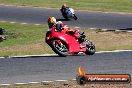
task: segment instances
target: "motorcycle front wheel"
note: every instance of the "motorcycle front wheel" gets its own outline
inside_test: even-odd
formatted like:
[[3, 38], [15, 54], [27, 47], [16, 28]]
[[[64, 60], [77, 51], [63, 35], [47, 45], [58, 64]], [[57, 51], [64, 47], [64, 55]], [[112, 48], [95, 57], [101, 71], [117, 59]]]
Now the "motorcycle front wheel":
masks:
[[76, 20], [78, 19], [76, 15], [74, 14], [73, 18]]
[[90, 55], [91, 55], [95, 54], [96, 50], [95, 47], [90, 41], [86, 40], [86, 50], [85, 54]]
[[60, 56], [65, 57], [68, 55], [68, 49], [66, 45], [66, 44], [59, 40], [53, 40], [51, 43], [51, 47], [54, 52]]

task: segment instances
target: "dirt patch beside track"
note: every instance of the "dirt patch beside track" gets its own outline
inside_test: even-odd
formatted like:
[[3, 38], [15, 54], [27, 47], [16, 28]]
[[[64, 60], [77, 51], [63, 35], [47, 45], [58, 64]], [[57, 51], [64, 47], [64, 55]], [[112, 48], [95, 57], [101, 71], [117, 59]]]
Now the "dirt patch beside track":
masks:
[[0, 86], [0, 88], [132, 88], [132, 82], [128, 84], [91, 84], [79, 85], [75, 82], [77, 81], [66, 81], [64, 82], [56, 82], [44, 83], [32, 84], [18, 85], [4, 86]]

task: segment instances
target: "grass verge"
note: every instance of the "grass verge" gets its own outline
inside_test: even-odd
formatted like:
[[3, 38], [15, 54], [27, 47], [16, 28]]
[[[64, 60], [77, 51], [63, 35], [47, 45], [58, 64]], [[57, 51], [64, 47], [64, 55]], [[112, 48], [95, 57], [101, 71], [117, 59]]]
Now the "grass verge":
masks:
[[121, 12], [132, 12], [131, 7], [132, 9], [132, 0], [60, 0], [62, 1], [58, 0], [0, 0], [0, 3], [5, 4], [23, 5], [33, 6], [48, 7], [56, 8], [60, 8], [60, 7], [63, 3], [67, 3], [70, 6], [76, 9], [87, 10], [102, 11], [113, 11], [118, 12], [116, 11]]
[[[45, 42], [44, 40], [45, 34], [48, 28], [47, 25], [41, 25], [37, 26], [32, 24], [22, 25], [23, 24], [18, 24], [4, 23], [0, 22], [1, 27], [5, 28], [6, 34], [7, 39], [2, 42], [0, 42], [0, 56], [9, 56], [20, 55], [24, 55], [41, 54], [54, 53], [51, 49]], [[132, 33], [118, 32], [102, 32], [95, 30], [88, 30], [88, 28], [82, 28], [81, 31], [84, 31], [88, 39], [89, 39], [95, 44], [97, 51], [117, 50], [123, 49], [132, 50]]]
[[23, 55], [38, 54], [49, 53], [53, 53], [50, 49], [45, 43], [44, 41], [44, 37], [48, 27], [47, 26], [47, 25], [36, 26], [31, 24], [26, 25], [18, 24], [4, 23], [0, 23], [1, 27], [5, 28], [6, 34], [7, 39], [2, 42], [0, 42], [0, 56], [6, 56]]

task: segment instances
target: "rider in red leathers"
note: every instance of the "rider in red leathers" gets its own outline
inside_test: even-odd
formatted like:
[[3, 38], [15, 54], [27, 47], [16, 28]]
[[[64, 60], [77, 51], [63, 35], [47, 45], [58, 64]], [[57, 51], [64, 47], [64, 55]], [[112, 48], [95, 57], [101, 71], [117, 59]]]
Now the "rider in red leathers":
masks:
[[72, 35], [77, 39], [78, 39], [79, 44], [80, 43], [84, 42], [84, 38], [87, 36], [83, 35], [83, 33], [82, 33], [78, 30], [73, 29], [69, 27], [65, 24], [64, 24], [60, 21], [57, 22], [55, 18], [56, 17], [50, 17], [48, 20], [49, 30], [50, 32], [50, 29], [54, 26], [56, 26], [56, 31], [58, 31], [62, 30], [71, 35]]

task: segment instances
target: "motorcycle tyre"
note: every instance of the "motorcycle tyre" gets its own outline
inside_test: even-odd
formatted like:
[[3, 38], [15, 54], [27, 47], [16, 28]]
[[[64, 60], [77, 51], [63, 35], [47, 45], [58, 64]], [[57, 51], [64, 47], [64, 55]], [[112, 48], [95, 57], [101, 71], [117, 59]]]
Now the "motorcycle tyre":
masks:
[[[55, 53], [62, 57], [65, 57], [69, 54], [66, 54], [62, 52], [61, 52], [55, 47], [54, 46], [52, 41], [50, 46]], [[64, 43], [63, 42], [63, 44], [64, 44]]]
[[[95, 46], [93, 44], [90, 44], [91, 47], [94, 49], [90, 50], [88, 48], [89, 47], [89, 44], [86, 45], [86, 51], [85, 54], [87, 54], [87, 55], [92, 55], [95, 54], [96, 51]], [[94, 47], [94, 48], [93, 47]]]
[[74, 13], [74, 18], [73, 16], [74, 20], [77, 20], [78, 19], [76, 15]]
[[90, 55], [91, 55], [95, 54], [96, 50], [95, 49], [93, 50], [89, 50], [86, 46], [86, 50], [85, 54]]

